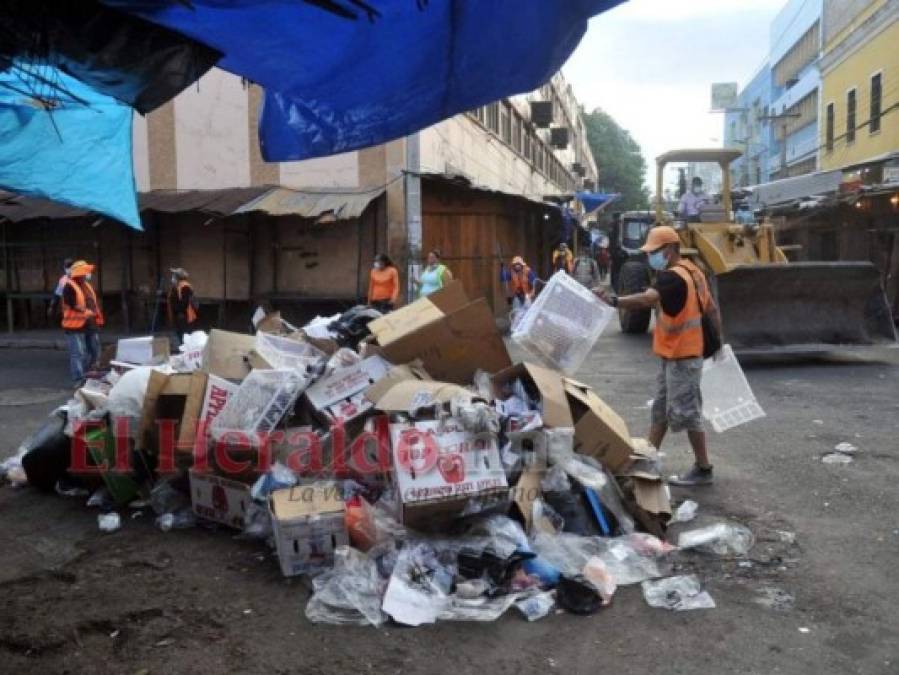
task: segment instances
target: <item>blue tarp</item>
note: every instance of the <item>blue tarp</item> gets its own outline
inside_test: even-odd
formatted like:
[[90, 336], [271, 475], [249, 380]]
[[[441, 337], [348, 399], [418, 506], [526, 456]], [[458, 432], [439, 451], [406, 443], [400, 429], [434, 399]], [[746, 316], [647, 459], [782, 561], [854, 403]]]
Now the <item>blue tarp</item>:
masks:
[[591, 213], [605, 204], [616, 199], [620, 196], [618, 193], [605, 193], [587, 192], [576, 192], [577, 199], [584, 205], [585, 213]]
[[371, 20], [349, 1], [337, 0], [337, 4], [360, 15], [356, 20], [342, 18], [302, 0], [192, 0], [187, 4], [163, 0], [105, 0], [106, 4], [126, 10], [180, 32], [225, 53], [218, 66], [263, 85], [267, 89], [259, 127], [263, 157], [269, 161], [299, 160], [372, 146], [406, 135], [446, 118], [512, 94], [533, 90], [545, 82], [563, 65], [586, 31], [587, 19], [618, 4], [623, 0], [367, 0], [380, 14]]
[[[19, 64], [0, 73], [0, 187], [18, 193], [43, 197], [88, 209], [110, 216], [137, 229], [141, 229], [132, 165], [132, 108], [97, 92], [92, 88], [52, 67]], [[49, 88], [28, 77], [32, 71], [60, 86]], [[39, 89], [42, 101], [52, 104], [49, 111], [32, 95]]]

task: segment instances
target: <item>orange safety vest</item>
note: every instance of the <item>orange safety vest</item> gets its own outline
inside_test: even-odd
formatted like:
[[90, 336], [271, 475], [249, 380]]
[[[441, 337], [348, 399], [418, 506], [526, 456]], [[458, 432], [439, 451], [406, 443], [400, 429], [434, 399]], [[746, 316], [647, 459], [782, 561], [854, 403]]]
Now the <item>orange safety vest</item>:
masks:
[[83, 287], [71, 279], [66, 279], [66, 285], [73, 287], [76, 298], [76, 303], [74, 307], [69, 306], [63, 298], [62, 328], [66, 330], [80, 330], [84, 328], [88, 319], [88, 312], [87, 295], [96, 309], [93, 316], [95, 327], [104, 327], [105, 321], [101, 307], [95, 292], [89, 283], [85, 281]]
[[[192, 302], [187, 304], [186, 317], [187, 325], [193, 324], [197, 319], [197, 313], [193, 306]], [[176, 291], [178, 299], [181, 300], [182, 298], [184, 288], [189, 288], [193, 290], [189, 282], [182, 280], [176, 284]]]
[[514, 296], [523, 293], [530, 296], [531, 288], [529, 279], [530, 275], [530, 269], [528, 266], [524, 266], [521, 272], [518, 273], [513, 270], [510, 270], [511, 274], [509, 281], [511, 294]]
[[661, 307], [658, 313], [654, 333], [653, 352], [664, 359], [676, 359], [702, 357], [703, 347], [702, 314], [700, 308], [700, 299], [704, 308], [709, 308], [713, 302], [703, 273], [693, 262], [683, 259], [668, 271], [675, 273], [683, 279], [687, 286], [687, 297], [684, 307], [676, 316], [667, 315]]

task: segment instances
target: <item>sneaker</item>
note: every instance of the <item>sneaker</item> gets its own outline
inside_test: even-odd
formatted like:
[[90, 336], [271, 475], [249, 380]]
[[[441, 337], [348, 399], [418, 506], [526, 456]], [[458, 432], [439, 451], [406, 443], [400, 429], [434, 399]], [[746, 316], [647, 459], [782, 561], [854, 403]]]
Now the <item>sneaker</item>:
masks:
[[704, 485], [710, 485], [713, 481], [713, 467], [702, 468], [694, 464], [692, 468], [686, 473], [670, 477], [668, 481], [669, 485], [688, 487]]

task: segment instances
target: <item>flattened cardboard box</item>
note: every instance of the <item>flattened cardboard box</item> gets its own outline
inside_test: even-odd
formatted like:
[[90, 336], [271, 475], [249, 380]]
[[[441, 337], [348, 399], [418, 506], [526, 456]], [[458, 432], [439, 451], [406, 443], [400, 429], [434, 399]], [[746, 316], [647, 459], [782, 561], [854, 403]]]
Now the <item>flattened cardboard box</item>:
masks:
[[444, 288], [424, 298], [419, 299], [369, 323], [368, 328], [382, 347], [465, 306], [469, 300], [460, 281], [453, 281]]
[[424, 370], [408, 366], [400, 366], [391, 369], [387, 375], [366, 390], [365, 395], [378, 410], [389, 413], [408, 413], [413, 410], [447, 403], [457, 396], [471, 396], [471, 391], [459, 385], [431, 380]]
[[599, 461], [612, 473], [618, 472], [628, 465], [633, 450], [630, 433], [624, 420], [595, 393], [589, 386], [573, 380], [564, 378], [565, 390], [574, 420], [575, 436], [575, 450]]
[[511, 362], [504, 343], [497, 329], [493, 315], [485, 299], [481, 298], [437, 319], [408, 332], [396, 335], [390, 343], [383, 347], [382, 354], [391, 363], [406, 363], [420, 359], [425, 370], [436, 380], [465, 385], [470, 384], [476, 371], [480, 369], [490, 372], [497, 372], [510, 366]]
[[217, 329], [213, 329], [210, 333], [204, 349], [201, 364], [201, 371], [226, 379], [240, 381], [244, 379], [251, 369], [247, 361], [248, 354], [255, 349], [256, 342], [255, 337], [251, 335], [231, 332]]
[[540, 394], [543, 409], [541, 415], [544, 425], [551, 427], [573, 427], [574, 423], [568, 401], [562, 376], [557, 372], [535, 364], [526, 362], [520, 363], [496, 373], [492, 379], [495, 394], [499, 393], [503, 385], [518, 378], [522, 378], [531, 382]]
[[269, 501], [274, 536], [283, 576], [293, 576], [328, 567], [333, 564], [334, 551], [338, 546], [350, 544], [345, 521], [345, 505], [336, 483], [316, 483], [311, 485], [298, 486], [273, 492]]
[[311, 405], [320, 412], [324, 412], [332, 422], [348, 421], [357, 417], [372, 408], [372, 402], [364, 396], [364, 391], [387, 374], [391, 365], [379, 356], [372, 356], [354, 365], [337, 370], [329, 376], [320, 379], [307, 389], [305, 394]]
[[143, 336], [145, 337], [123, 338], [117, 341], [115, 357], [116, 361], [139, 365], [157, 365], [167, 362], [170, 355], [170, 341], [168, 337]]
[[198, 472], [190, 470], [189, 475], [192, 510], [199, 517], [240, 530], [244, 529], [244, 517], [251, 498], [250, 493], [252, 484], [208, 472]]

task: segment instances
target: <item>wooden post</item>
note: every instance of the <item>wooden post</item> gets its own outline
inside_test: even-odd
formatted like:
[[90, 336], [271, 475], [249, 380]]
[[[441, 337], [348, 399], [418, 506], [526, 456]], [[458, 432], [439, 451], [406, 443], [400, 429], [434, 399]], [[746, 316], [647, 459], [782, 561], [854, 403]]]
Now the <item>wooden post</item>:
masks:
[[122, 259], [120, 291], [123, 325], [127, 334], [131, 332], [131, 326], [129, 306], [129, 297], [131, 270], [131, 237], [130, 228], [121, 227], [122, 239], [122, 244], [121, 251]]

